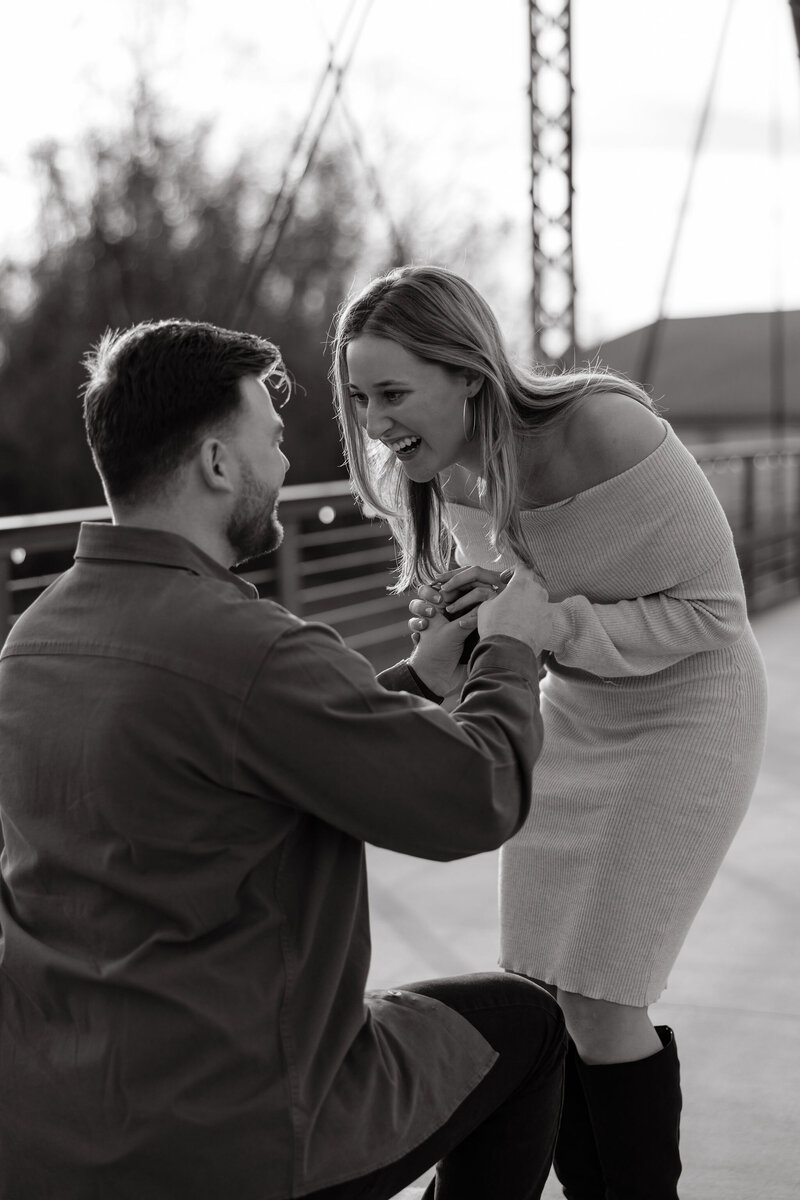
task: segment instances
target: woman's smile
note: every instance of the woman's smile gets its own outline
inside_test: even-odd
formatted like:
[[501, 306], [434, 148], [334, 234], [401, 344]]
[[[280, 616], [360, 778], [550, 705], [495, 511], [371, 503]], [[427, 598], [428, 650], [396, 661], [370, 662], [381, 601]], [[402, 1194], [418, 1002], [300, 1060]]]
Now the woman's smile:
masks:
[[391, 439], [386, 437], [382, 439], [383, 443], [389, 447], [401, 461], [407, 461], [416, 455], [422, 443], [422, 438], [414, 435], [405, 435], [400, 437]]

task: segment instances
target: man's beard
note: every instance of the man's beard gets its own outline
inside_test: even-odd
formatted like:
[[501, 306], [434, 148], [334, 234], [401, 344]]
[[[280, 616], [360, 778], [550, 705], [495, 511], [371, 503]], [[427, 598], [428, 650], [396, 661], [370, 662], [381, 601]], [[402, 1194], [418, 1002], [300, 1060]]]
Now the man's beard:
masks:
[[242, 488], [228, 522], [226, 533], [229, 542], [234, 551], [236, 565], [277, 549], [283, 539], [284, 531], [276, 512], [279, 491], [269, 489], [260, 481], [247, 463], [241, 463]]

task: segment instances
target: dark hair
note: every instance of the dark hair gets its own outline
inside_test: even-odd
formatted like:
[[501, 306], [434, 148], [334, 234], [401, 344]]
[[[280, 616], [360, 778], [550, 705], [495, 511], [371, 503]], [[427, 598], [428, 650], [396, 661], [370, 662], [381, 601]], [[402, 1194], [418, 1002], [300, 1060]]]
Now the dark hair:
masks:
[[137, 501], [150, 490], [161, 487], [188, 456], [199, 436], [229, 421], [241, 403], [238, 380], [253, 375], [288, 395], [290, 383], [278, 348], [269, 341], [251, 333], [230, 331], [211, 324], [177, 320], [140, 323], [126, 330], [108, 331], [83, 360], [89, 376], [83, 390], [85, 428], [92, 454], [110, 500]]

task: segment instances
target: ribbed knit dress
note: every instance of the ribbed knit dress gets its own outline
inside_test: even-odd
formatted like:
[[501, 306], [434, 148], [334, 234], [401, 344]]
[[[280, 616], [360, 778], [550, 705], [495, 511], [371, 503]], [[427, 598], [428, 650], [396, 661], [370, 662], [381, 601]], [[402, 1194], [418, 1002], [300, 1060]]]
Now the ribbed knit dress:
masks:
[[[747, 619], [741, 576], [727, 520], [702, 470], [665, 421], [665, 439], [634, 467], [567, 500], [524, 512], [523, 518], [534, 565], [556, 607], [556, 631], [544, 657], [547, 673], [542, 686], [544, 745], [533, 775], [533, 802], [528, 822], [500, 853], [501, 966], [572, 992], [627, 1005], [646, 1005], [658, 999], [685, 936], [747, 809], [762, 756], [767, 712], [764, 664]], [[516, 564], [510, 553], [498, 557], [489, 547], [487, 513], [458, 503], [447, 508], [460, 562], [500, 570]]]

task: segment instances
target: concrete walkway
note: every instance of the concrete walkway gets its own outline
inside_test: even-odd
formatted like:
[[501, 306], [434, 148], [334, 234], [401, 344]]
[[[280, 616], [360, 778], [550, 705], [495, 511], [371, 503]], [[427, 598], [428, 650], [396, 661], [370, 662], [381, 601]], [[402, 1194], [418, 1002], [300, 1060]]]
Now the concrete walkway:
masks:
[[[800, 1193], [800, 601], [755, 618], [754, 627], [766, 661], [770, 682], [770, 725], [766, 755], [753, 804], [682, 950], [662, 999], [650, 1010], [653, 1020], [674, 1027], [682, 1062], [684, 1098], [682, 1200], [796, 1200]], [[374, 944], [370, 986], [381, 987], [437, 975], [495, 969], [497, 940], [496, 853], [449, 864], [434, 864], [368, 848]], [[561, 1198], [560, 1187], [552, 1174], [544, 1193], [545, 1200]], [[402, 1193], [404, 1200], [421, 1195], [423, 1180]]]

